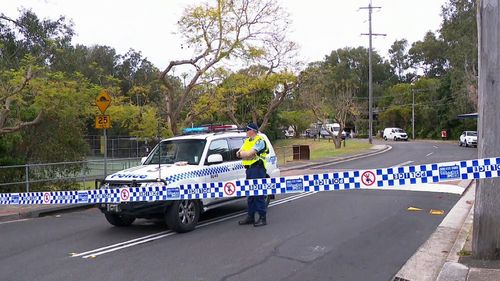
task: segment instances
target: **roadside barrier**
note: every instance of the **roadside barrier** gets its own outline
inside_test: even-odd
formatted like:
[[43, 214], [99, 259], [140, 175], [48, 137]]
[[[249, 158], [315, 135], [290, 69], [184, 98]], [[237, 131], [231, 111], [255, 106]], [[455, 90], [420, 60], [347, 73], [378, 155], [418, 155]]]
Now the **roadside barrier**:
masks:
[[127, 186], [111, 189], [105, 184], [102, 189], [79, 191], [34, 192], [22, 193], [6, 193], [0, 194], [0, 205], [64, 204], [120, 203], [124, 202], [157, 201], [214, 198], [233, 197], [323, 191], [396, 187], [405, 190], [405, 186], [432, 183], [461, 180], [495, 178], [500, 177], [500, 157], [429, 164], [388, 168], [340, 172], [248, 180], [242, 180], [182, 185], [174, 187], [168, 187], [162, 182], [151, 182], [139, 183], [141, 187]]

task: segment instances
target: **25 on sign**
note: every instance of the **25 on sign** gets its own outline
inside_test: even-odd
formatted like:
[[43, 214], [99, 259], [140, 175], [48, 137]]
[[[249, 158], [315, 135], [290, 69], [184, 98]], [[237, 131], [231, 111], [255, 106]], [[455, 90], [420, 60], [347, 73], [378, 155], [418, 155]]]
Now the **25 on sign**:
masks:
[[111, 127], [111, 123], [110, 116], [108, 115], [97, 115], [95, 119], [95, 128], [98, 129], [107, 129]]

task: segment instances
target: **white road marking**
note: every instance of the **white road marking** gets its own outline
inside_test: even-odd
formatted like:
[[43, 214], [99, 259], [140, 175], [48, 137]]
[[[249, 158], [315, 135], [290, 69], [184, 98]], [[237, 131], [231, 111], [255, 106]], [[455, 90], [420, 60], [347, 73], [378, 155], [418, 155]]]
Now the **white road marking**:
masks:
[[8, 221], [4, 222], [0, 222], [0, 226], [2, 224], [8, 224], [12, 223], [26, 221], [31, 219], [20, 219], [18, 220]]
[[127, 244], [127, 243], [131, 243], [148, 238], [170, 233], [171, 231], [164, 231], [162, 232], [161, 232], [153, 234], [138, 238], [123, 242], [96, 249], [89, 251], [72, 255], [72, 257], [77, 257], [82, 256], [95, 252], [121, 246]]
[[[149, 235], [118, 243], [111, 245], [88, 251], [80, 253], [75, 253], [70, 256], [72, 257], [81, 257], [85, 259], [92, 258], [108, 253], [131, 247], [177, 234], [174, 232], [169, 230]], [[290, 202], [305, 197], [306, 197], [314, 194], [318, 192], [309, 192], [305, 193], [301, 193], [277, 200], [271, 202], [269, 207], [271, 207]], [[199, 228], [229, 220], [240, 216], [246, 213], [246, 211], [242, 211], [235, 214], [231, 214], [224, 217], [219, 218], [207, 221], [197, 226], [196, 228]]]
[[433, 154], [433, 152], [431, 152], [427, 154], [426, 157], [427, 157]]
[[436, 145], [432, 146], [437, 149], [438, 147], [439, 146], [434, 146]]
[[410, 160], [408, 161], [406, 161], [395, 165], [391, 167], [391, 168], [404, 166], [410, 164], [414, 162], [415, 161]]

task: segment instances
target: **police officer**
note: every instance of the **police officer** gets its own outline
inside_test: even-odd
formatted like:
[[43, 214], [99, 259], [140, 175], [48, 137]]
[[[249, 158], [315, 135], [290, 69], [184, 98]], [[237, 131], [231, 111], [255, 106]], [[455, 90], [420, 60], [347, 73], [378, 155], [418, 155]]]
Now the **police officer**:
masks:
[[[242, 159], [242, 163], [246, 170], [246, 179], [251, 179], [266, 178], [266, 169], [265, 165], [266, 161], [266, 155], [268, 154], [269, 150], [264, 139], [258, 135], [258, 129], [257, 125], [253, 123], [249, 123], [246, 128], [247, 138], [239, 151], [237, 151], [236, 156]], [[259, 196], [251, 196], [247, 197], [248, 210], [246, 218], [238, 222], [241, 225], [253, 224], [256, 227], [267, 225], [266, 217], [267, 207], [265, 197], [266, 196], [263, 195]], [[255, 213], [259, 213], [259, 219], [255, 222]]]

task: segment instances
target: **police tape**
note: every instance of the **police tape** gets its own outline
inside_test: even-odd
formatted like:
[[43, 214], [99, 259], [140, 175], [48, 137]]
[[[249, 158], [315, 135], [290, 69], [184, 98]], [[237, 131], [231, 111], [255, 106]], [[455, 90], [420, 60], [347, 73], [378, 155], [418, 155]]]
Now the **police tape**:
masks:
[[405, 186], [460, 180], [496, 178], [500, 177], [500, 157], [429, 164], [386, 168], [316, 174], [271, 178], [190, 184], [175, 186], [166, 186], [161, 182], [142, 183], [140, 187], [124, 186], [112, 189], [106, 188], [94, 190], [15, 193], [6, 193], [0, 194], [0, 205], [64, 204], [122, 203], [127, 202], [157, 201], [235, 197], [322, 191], [400, 187], [403, 191]]

